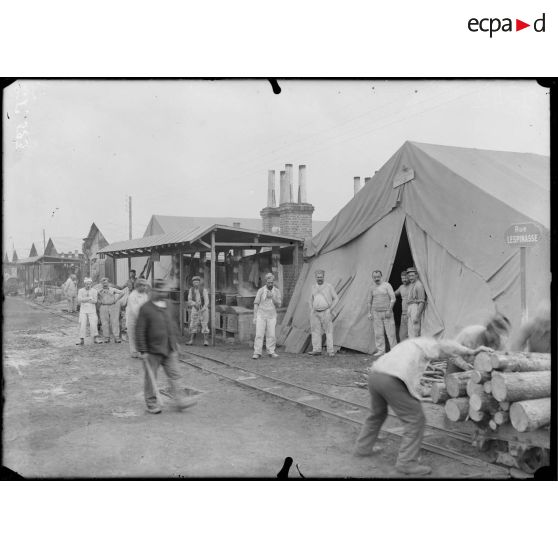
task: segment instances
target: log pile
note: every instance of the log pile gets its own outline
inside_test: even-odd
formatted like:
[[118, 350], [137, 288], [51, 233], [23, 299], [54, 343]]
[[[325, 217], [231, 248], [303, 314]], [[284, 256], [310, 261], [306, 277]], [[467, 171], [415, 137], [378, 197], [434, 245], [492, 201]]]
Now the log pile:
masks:
[[550, 354], [543, 353], [505, 352], [480, 352], [474, 359], [473, 370], [446, 374], [444, 384], [438, 383], [432, 386], [431, 396], [433, 403], [444, 404], [446, 415], [450, 421], [472, 420], [482, 429], [497, 431], [500, 426], [510, 424], [519, 432], [528, 432], [550, 425], [550, 397], [551, 389]]

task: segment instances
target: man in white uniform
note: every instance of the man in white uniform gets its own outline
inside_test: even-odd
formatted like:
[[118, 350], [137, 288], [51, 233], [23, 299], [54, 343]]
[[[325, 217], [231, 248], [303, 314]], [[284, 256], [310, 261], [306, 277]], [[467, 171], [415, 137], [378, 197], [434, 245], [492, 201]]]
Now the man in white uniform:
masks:
[[324, 282], [325, 274], [325, 270], [317, 270], [315, 273], [316, 283], [312, 287], [310, 301], [309, 301], [311, 310], [310, 319], [313, 349], [309, 354], [314, 356], [322, 354], [322, 332], [326, 333], [326, 343], [328, 355], [332, 357], [335, 356], [333, 344], [333, 320], [331, 312], [338, 302], [339, 298], [332, 285]]
[[279, 357], [275, 351], [276, 345], [276, 329], [277, 313], [276, 309], [280, 307], [282, 303], [282, 299], [281, 294], [278, 288], [274, 286], [274, 276], [271, 272], [266, 275], [266, 285], [258, 290], [257, 294], [254, 301], [254, 322], [256, 325], [256, 333], [254, 343], [254, 353], [252, 358], [256, 359], [261, 358], [264, 338], [265, 335], [266, 350], [271, 357]]
[[390, 351], [397, 344], [395, 332], [395, 325], [393, 313], [393, 307], [395, 303], [395, 295], [393, 289], [389, 283], [382, 280], [382, 272], [377, 270], [372, 273], [373, 283], [369, 290], [368, 303], [368, 319], [372, 320], [374, 332], [376, 349], [375, 356], [382, 356], [386, 351], [384, 336], [384, 330], [389, 341]]
[[71, 274], [63, 285], [62, 288], [64, 295], [68, 302], [68, 313], [75, 313], [77, 308], [77, 295], [78, 291], [77, 282], [77, 277], [75, 274]]
[[76, 345], [84, 345], [84, 341], [86, 334], [87, 323], [89, 320], [90, 332], [94, 342], [98, 342], [97, 315], [96, 306], [98, 294], [96, 290], [92, 288], [92, 278], [84, 278], [84, 288], [79, 289], [77, 299], [80, 305], [79, 321], [80, 327], [80, 340]]

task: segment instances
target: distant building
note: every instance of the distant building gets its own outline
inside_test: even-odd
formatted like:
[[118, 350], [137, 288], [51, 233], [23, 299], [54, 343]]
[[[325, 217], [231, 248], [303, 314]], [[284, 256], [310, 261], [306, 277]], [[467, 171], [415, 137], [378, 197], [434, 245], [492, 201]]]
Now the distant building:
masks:
[[114, 264], [111, 258], [107, 259], [99, 257], [98, 252], [109, 244], [95, 223], [92, 223], [88, 235], [83, 240], [82, 247], [85, 263], [84, 267], [86, 275], [92, 278], [95, 283], [105, 275], [114, 280]]

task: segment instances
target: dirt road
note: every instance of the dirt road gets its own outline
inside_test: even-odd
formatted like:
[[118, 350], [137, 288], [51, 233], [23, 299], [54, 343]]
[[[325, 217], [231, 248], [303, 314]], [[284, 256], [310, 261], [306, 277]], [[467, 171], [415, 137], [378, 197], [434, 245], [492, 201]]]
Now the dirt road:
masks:
[[[83, 347], [77, 346], [77, 317], [72, 321], [61, 317], [59, 309], [47, 311], [19, 298], [7, 298], [4, 307], [4, 371], [5, 391], [3, 464], [27, 478], [168, 478], [228, 477], [233, 478], [276, 477], [288, 455], [295, 460], [289, 477], [328, 478], [386, 478], [399, 476], [394, 467], [398, 441], [385, 439], [385, 450], [376, 458], [356, 458], [350, 454], [359, 428], [298, 407], [268, 395], [256, 393], [185, 365], [181, 366], [182, 388], [201, 393], [200, 404], [181, 413], [171, 411], [167, 406], [159, 416], [144, 412], [142, 363], [129, 357], [127, 343], [92, 345], [89, 338]], [[251, 348], [228, 345], [207, 349], [225, 360], [263, 369], [273, 367], [274, 372], [315, 386], [355, 392], [354, 381], [359, 379], [370, 358], [365, 355], [348, 355], [333, 359], [283, 354], [281, 359], [250, 360]], [[424, 452], [422, 461], [433, 466], [433, 477], [456, 478], [479, 477], [479, 471], [447, 458]], [[365, 402], [369, 396], [362, 389], [358, 396]]]

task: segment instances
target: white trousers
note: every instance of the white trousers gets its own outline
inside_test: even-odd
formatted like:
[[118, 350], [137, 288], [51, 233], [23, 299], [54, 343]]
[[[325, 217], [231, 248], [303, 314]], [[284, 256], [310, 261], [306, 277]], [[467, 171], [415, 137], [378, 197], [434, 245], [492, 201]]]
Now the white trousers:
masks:
[[87, 323], [89, 320], [90, 332], [91, 335], [94, 339], [98, 334], [98, 328], [97, 330], [98, 322], [96, 312], [90, 313], [80, 312], [79, 316], [80, 332], [80, 338], [83, 339], [86, 337], [86, 331]]
[[266, 349], [269, 354], [275, 353], [276, 343], [276, 324], [277, 318], [267, 318], [257, 315], [256, 320], [256, 333], [254, 343], [254, 354], [262, 355], [264, 336], [266, 341]]

